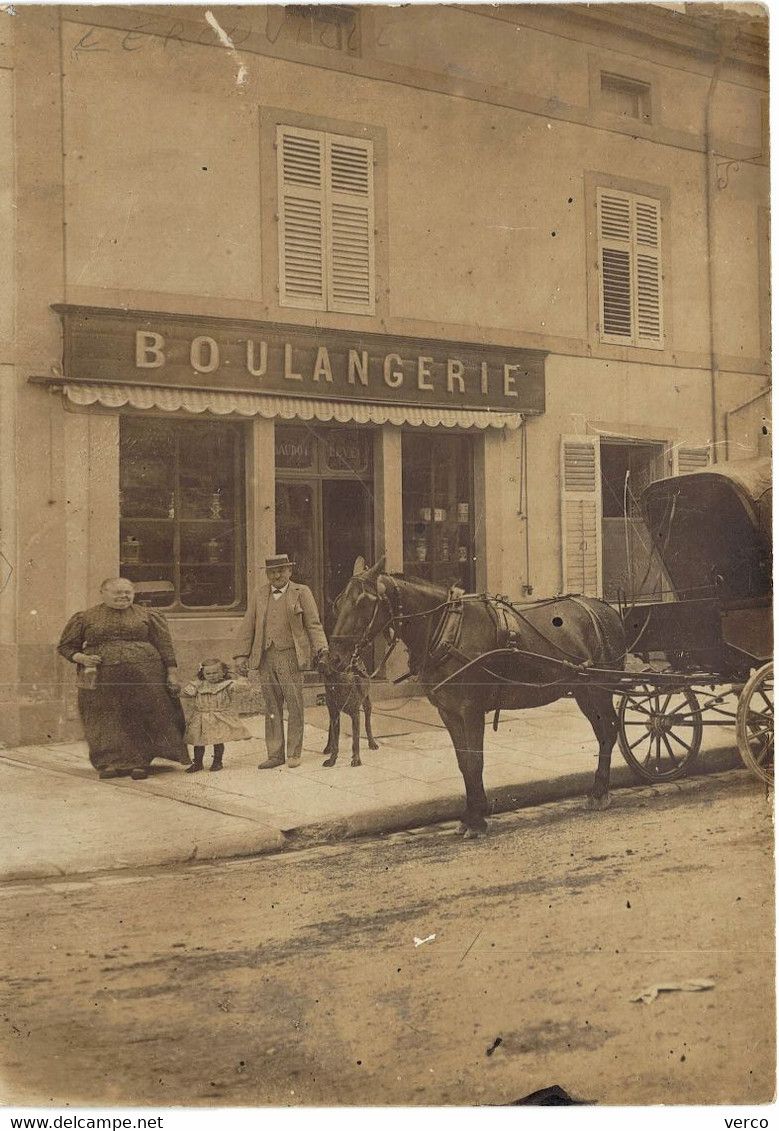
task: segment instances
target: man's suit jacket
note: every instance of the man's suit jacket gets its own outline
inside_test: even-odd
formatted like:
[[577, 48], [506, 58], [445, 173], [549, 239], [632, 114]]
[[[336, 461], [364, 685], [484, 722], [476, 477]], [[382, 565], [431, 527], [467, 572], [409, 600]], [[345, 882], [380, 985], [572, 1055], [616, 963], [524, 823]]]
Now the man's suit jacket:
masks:
[[[301, 670], [311, 668], [312, 655], [328, 647], [313, 594], [308, 586], [290, 581], [285, 594], [278, 600], [284, 603], [295, 647], [298, 665]], [[250, 596], [246, 613], [238, 629], [234, 644], [234, 657], [249, 656], [249, 668], [259, 669], [264, 650], [266, 614], [270, 597], [271, 585], [266, 582], [258, 587]]]

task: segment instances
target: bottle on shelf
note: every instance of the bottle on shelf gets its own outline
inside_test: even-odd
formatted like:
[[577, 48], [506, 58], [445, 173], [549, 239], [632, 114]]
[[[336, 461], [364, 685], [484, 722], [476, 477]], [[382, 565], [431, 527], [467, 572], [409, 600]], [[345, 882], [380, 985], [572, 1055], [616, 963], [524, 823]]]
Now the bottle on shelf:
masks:
[[122, 561], [125, 563], [134, 564], [140, 562], [141, 548], [141, 543], [134, 535], [128, 535], [122, 543]]

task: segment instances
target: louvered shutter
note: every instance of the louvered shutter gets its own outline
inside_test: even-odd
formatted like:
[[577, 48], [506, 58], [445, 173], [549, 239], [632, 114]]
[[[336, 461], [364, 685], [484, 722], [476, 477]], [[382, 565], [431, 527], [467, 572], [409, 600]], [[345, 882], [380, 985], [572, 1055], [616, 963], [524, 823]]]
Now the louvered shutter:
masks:
[[597, 193], [600, 282], [600, 302], [601, 334], [607, 340], [621, 343], [660, 347], [663, 343], [662, 289], [660, 229], [660, 210], [658, 201], [612, 190], [601, 190]]
[[618, 339], [627, 343], [632, 341], [633, 327], [632, 262], [630, 202], [628, 197], [598, 191], [601, 277], [601, 305], [602, 333], [612, 339]]
[[678, 475], [685, 474], [706, 468], [710, 462], [710, 446], [690, 447], [679, 446], [673, 449], [673, 474]]
[[600, 596], [602, 592], [602, 508], [599, 441], [597, 437], [563, 436], [561, 443], [561, 491], [563, 592]]
[[375, 313], [375, 264], [373, 146], [370, 141], [282, 126], [277, 127], [279, 209], [280, 304], [286, 306], [366, 314]]
[[662, 345], [662, 308], [660, 222], [659, 202], [644, 198], [635, 198], [633, 202], [635, 221], [635, 247], [636, 344]]
[[280, 301], [282, 305], [312, 309], [326, 309], [326, 213], [325, 202], [326, 184], [324, 135], [315, 132], [279, 126], [277, 130], [277, 144], [279, 187], [279, 225]]
[[372, 142], [328, 134], [327, 144], [329, 244], [328, 269], [328, 288], [329, 308], [336, 311], [355, 313], [373, 313], [375, 308], [373, 169]]

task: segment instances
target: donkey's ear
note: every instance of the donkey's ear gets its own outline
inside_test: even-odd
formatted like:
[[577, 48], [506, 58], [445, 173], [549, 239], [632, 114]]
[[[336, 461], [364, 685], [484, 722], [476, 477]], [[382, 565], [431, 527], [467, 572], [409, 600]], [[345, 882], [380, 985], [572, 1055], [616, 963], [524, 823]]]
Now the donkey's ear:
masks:
[[374, 566], [367, 570], [365, 574], [365, 580], [371, 580], [379, 575], [383, 570], [386, 559], [386, 555], [382, 555], [382, 557], [376, 562]]
[[386, 586], [385, 582], [378, 578], [376, 584], [376, 592], [380, 597], [384, 597], [386, 594]]
[[365, 572], [366, 568], [365, 560], [362, 556], [358, 556], [355, 561], [352, 576], [354, 576]]

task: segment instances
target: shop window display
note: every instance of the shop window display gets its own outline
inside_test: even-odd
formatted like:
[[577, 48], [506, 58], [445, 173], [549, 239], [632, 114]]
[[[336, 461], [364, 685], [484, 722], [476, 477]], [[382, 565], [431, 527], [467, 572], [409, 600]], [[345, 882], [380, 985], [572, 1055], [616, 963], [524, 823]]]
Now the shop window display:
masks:
[[470, 592], [474, 585], [473, 517], [473, 475], [472, 442], [470, 436], [448, 436], [419, 433], [404, 433], [402, 441], [404, 562], [404, 572], [408, 575], [446, 586], [456, 581]]
[[244, 602], [245, 550], [243, 484], [243, 432], [240, 425], [217, 422], [171, 422], [154, 419], [122, 417], [120, 428], [120, 555], [122, 575], [135, 582], [140, 602], [175, 610], [223, 610], [240, 608]]

